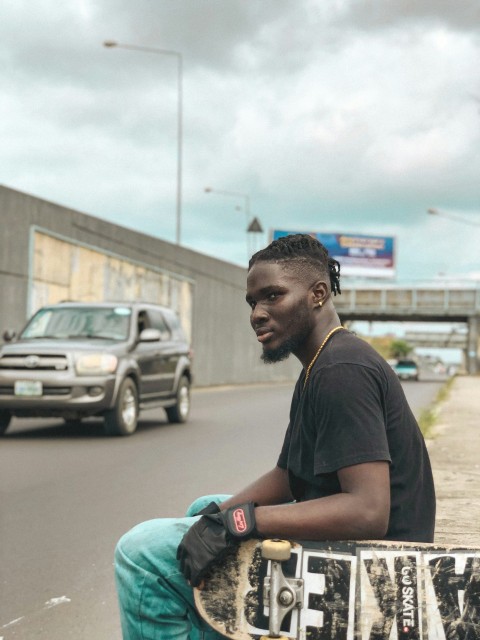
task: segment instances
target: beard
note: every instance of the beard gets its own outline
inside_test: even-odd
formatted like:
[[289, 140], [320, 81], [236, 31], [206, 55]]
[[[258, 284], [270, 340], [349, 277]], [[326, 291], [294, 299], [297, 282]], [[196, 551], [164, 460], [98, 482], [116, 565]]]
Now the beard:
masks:
[[303, 339], [299, 341], [296, 337], [291, 337], [275, 349], [264, 350], [261, 356], [262, 361], [266, 364], [270, 364], [282, 361], [287, 359], [290, 355], [296, 348]]
[[303, 344], [308, 337], [311, 331], [311, 327], [306, 318], [302, 313], [305, 309], [300, 309], [299, 317], [296, 321], [296, 332], [277, 347], [270, 349], [264, 349], [260, 359], [266, 364], [270, 364], [286, 360], [290, 355], [296, 351], [299, 346]]

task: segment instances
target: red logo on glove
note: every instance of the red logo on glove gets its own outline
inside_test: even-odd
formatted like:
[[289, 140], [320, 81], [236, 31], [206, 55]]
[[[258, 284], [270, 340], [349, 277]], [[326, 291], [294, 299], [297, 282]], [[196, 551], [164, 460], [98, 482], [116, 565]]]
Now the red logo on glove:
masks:
[[237, 508], [233, 513], [233, 519], [235, 528], [238, 533], [244, 533], [247, 529], [247, 522], [245, 516], [244, 510], [241, 508]]

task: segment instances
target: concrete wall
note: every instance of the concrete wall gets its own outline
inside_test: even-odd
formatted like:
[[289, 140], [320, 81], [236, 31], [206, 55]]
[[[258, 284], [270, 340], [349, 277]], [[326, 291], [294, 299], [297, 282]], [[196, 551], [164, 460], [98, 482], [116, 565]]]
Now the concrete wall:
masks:
[[192, 344], [195, 355], [195, 379], [198, 386], [295, 379], [301, 366], [293, 356], [288, 362], [265, 366], [259, 359], [261, 349], [249, 325], [249, 314], [245, 299], [246, 269], [152, 237], [5, 187], [0, 185], [0, 331], [9, 328], [19, 329], [28, 317], [29, 276], [33, 258], [30, 254], [32, 247], [32, 229], [39, 228], [66, 239], [105, 251], [191, 279], [194, 283], [193, 300]]

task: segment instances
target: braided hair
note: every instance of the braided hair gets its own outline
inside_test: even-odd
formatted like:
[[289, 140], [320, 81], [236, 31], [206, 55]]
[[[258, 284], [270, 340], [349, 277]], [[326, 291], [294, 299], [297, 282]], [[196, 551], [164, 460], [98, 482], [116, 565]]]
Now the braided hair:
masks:
[[255, 253], [250, 260], [248, 269], [250, 270], [257, 261], [280, 262], [285, 262], [290, 261], [297, 264], [302, 272], [312, 268], [320, 272], [325, 276], [329, 276], [330, 280], [331, 290], [334, 295], [341, 294], [340, 281], [340, 265], [338, 261], [330, 257], [326, 248], [315, 238], [307, 234], [295, 234], [278, 238], [265, 248]]

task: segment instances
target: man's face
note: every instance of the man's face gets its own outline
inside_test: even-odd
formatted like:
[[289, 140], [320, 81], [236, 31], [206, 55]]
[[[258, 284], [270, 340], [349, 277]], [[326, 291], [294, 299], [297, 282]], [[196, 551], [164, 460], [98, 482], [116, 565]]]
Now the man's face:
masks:
[[311, 288], [303, 283], [293, 271], [289, 272], [287, 264], [281, 263], [274, 263], [259, 261], [250, 270], [247, 279], [247, 292], [246, 299], [251, 309], [250, 322], [263, 348], [262, 360], [267, 363], [277, 362], [286, 358], [292, 353], [298, 356], [310, 334], [314, 325], [313, 310], [313, 301], [308, 300], [311, 293]]

